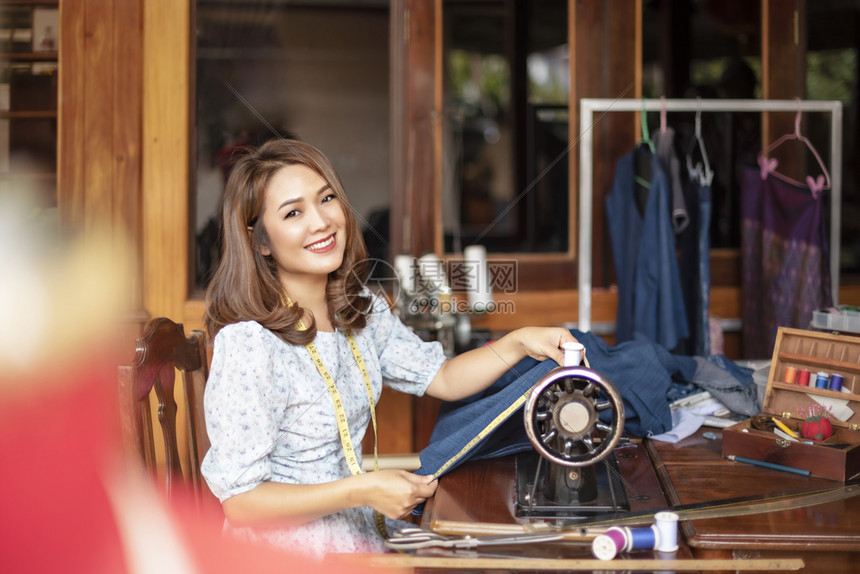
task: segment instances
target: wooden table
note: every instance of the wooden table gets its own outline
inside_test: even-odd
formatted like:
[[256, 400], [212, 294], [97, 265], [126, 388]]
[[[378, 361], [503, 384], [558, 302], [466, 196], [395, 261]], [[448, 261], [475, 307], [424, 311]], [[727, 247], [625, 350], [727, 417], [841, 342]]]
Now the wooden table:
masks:
[[[681, 520], [678, 552], [668, 555], [646, 550], [619, 555], [614, 561], [597, 563], [590, 554], [590, 542], [575, 540], [489, 550], [494, 555], [511, 556], [506, 562], [481, 561], [478, 556], [421, 550], [401, 564], [419, 570], [553, 570], [604, 571], [610, 570], [739, 571], [781, 560], [796, 566], [798, 557], [804, 562], [800, 571], [834, 574], [860, 572], [860, 496], [810, 507], [776, 511], [744, 517]], [[740, 497], [763, 497], [789, 491], [810, 492], [842, 486], [839, 482], [778, 471], [729, 461], [721, 456], [721, 431], [714, 429], [702, 429], [694, 435], [676, 444], [648, 441], [615, 451], [632, 511], [660, 510], [671, 506], [695, 504]], [[421, 526], [448, 534], [479, 534], [540, 526], [540, 521], [515, 516], [515, 461], [513, 456], [490, 460], [468, 462], [441, 478], [435, 497], [428, 502]], [[718, 438], [710, 441], [702, 436], [708, 430]], [[666, 568], [655, 568], [653, 560], [665, 561]], [[755, 571], [773, 571], [772, 565]]]

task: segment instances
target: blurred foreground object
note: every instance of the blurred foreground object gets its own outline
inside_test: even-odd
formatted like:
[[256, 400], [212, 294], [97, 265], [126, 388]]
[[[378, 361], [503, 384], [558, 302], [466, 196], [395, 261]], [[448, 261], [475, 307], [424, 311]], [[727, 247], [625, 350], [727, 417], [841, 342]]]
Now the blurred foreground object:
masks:
[[123, 463], [118, 396], [117, 366], [128, 359], [129, 350], [119, 348], [126, 340], [118, 336], [124, 303], [130, 300], [127, 265], [133, 255], [109, 229], [102, 239], [95, 231], [84, 238], [58, 235], [51, 214], [19, 203], [0, 192], [0, 446], [0, 573], [106, 573], [269, 572], [278, 571], [323, 573], [327, 568], [302, 558], [221, 538], [222, 516], [209, 516], [180, 492], [168, 503], [145, 473], [134, 473]]

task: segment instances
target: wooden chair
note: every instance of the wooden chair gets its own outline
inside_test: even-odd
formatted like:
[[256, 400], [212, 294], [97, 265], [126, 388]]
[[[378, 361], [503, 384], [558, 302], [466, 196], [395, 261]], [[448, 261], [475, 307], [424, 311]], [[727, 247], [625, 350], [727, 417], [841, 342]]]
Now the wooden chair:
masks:
[[[208, 372], [205, 334], [201, 331], [194, 331], [186, 338], [182, 325], [163, 317], [152, 319], [146, 326], [143, 334], [136, 342], [136, 352], [133, 364], [119, 367], [119, 391], [123, 438], [126, 453], [134, 459], [134, 464], [141, 460], [148, 473], [157, 481], [169, 498], [178, 490], [177, 486], [190, 487], [199, 504], [212, 496], [202, 478], [200, 464], [210, 445], [205, 426], [203, 406], [203, 394]], [[187, 413], [186, 436], [187, 453], [181, 458], [177, 430], [177, 403], [174, 390], [177, 369], [182, 375], [182, 390]], [[156, 436], [152, 414], [152, 392], [155, 396], [157, 420], [163, 440], [164, 468], [160, 468], [156, 458]]]

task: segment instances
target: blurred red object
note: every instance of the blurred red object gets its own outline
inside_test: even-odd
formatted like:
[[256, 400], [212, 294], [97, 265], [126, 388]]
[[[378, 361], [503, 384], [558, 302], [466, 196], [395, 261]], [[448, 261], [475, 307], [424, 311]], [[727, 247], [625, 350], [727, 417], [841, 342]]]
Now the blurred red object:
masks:
[[[223, 514], [202, 512], [191, 496], [176, 498], [171, 506], [152, 484], [123, 475], [126, 468], [121, 459], [115, 366], [95, 363], [65, 373], [63, 382], [35, 374], [17, 381], [27, 392], [5, 392], [0, 403], [0, 540], [0, 572], [29, 573], [61, 572], [65, 574], [187, 572], [218, 573], [287, 571], [323, 574], [328, 570], [343, 573], [343, 562], [327, 565], [311, 559], [222, 537]], [[0, 388], [14, 388], [7, 379]], [[356, 566], [350, 572], [370, 571]]]

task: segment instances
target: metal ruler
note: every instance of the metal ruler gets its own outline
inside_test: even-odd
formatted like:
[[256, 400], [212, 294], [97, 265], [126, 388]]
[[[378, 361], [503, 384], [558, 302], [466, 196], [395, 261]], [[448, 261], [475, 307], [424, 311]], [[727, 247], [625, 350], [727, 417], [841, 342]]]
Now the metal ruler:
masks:
[[799, 570], [804, 567], [804, 561], [799, 558], [744, 559], [620, 559], [609, 561], [584, 558], [507, 558], [418, 556], [407, 554], [362, 554], [342, 555], [332, 554], [326, 557], [326, 562], [334, 561], [340, 564], [357, 564], [374, 568], [385, 567], [391, 568], [464, 569], [471, 571], [498, 569], [505, 571], [520, 570], [569, 571], [645, 571], [649, 572], [670, 571], [758, 571]]
[[848, 484], [832, 488], [810, 491], [794, 491], [774, 493], [763, 499], [759, 496], [742, 497], [642, 511], [601, 515], [566, 523], [557, 521], [520, 524], [433, 520], [429, 527], [435, 532], [448, 535], [471, 536], [497, 535], [521, 532], [534, 533], [561, 530], [565, 533], [564, 540], [586, 542], [613, 526], [623, 526], [648, 525], [653, 523], [656, 512], [667, 511], [677, 513], [680, 521], [744, 516], [802, 508], [848, 499], [860, 494], [860, 484]]
[[[798, 491], [770, 494], [765, 498], [757, 497], [746, 497], [675, 506], [663, 509], [677, 514], [680, 520], [693, 520], [744, 516], [803, 508], [848, 499], [860, 494], [860, 484], [849, 484], [838, 487], [813, 491]], [[572, 524], [566, 524], [561, 528], [574, 530], [587, 527], [606, 526], [626, 526], [652, 523], [654, 515], [660, 509], [629, 513], [619, 513], [588, 518]]]

